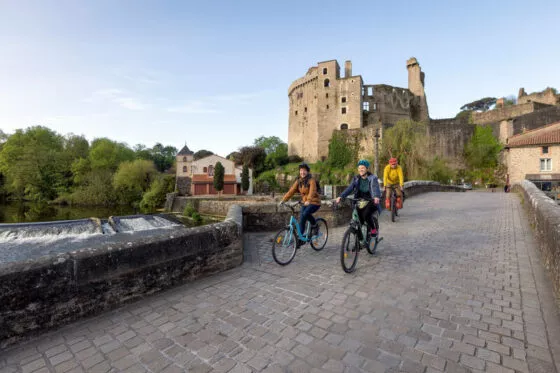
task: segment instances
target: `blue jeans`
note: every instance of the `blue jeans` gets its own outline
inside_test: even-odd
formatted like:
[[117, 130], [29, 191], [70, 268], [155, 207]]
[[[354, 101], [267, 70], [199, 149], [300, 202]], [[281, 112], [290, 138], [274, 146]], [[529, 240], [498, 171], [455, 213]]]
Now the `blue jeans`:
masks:
[[317, 205], [310, 204], [306, 206], [302, 206], [301, 211], [299, 224], [302, 235], [306, 234], [305, 233], [305, 225], [307, 220], [309, 220], [311, 225], [313, 225], [316, 223], [315, 219], [312, 214], [319, 210], [320, 207], [321, 206]]

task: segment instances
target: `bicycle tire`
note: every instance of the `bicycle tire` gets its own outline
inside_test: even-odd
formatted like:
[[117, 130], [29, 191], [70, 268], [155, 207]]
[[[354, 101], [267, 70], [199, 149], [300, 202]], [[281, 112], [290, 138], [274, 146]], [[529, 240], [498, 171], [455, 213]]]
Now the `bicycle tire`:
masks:
[[[328, 226], [326, 221], [322, 218], [317, 218], [316, 223], [319, 229], [318, 228], [319, 235], [314, 240], [313, 238], [315, 237], [311, 237], [310, 244], [312, 248], [316, 251], [321, 251], [325, 246], [327, 242], [328, 238]], [[322, 239], [324, 236], [324, 240]]]
[[393, 195], [391, 198], [391, 218], [392, 222], [395, 222], [396, 210], [396, 199]]
[[296, 252], [296, 239], [295, 235], [291, 233], [289, 228], [284, 228], [277, 233], [274, 238], [273, 242], [272, 251], [272, 255], [275, 262], [280, 265], [284, 266], [290, 263], [294, 259]]
[[[359, 246], [358, 237], [355, 231], [351, 228], [348, 228], [344, 235], [340, 251], [341, 255], [341, 265], [343, 269], [346, 273], [350, 273], [354, 272], [356, 267], [358, 256], [359, 250]], [[346, 260], [349, 256], [349, 253], [354, 256], [351, 259], [351, 265], [349, 266], [346, 265]]]

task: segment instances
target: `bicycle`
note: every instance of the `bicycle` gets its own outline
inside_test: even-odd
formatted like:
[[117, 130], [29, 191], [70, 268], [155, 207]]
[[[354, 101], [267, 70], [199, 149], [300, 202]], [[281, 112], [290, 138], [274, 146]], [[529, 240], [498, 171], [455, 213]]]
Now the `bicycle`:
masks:
[[305, 233], [300, 231], [298, 220], [296, 216], [295, 206], [301, 204], [301, 202], [297, 202], [293, 204], [283, 204], [290, 208], [292, 212], [288, 225], [278, 232], [273, 240], [272, 253], [275, 262], [281, 265], [287, 265], [294, 259], [296, 252], [299, 247], [297, 240], [301, 240], [304, 244], [308, 242], [315, 251], [321, 251], [326, 245], [328, 238], [328, 227], [326, 221], [322, 218], [315, 218], [316, 224], [311, 233], [312, 228], [309, 221], [306, 222]]
[[341, 256], [341, 264], [343, 269], [346, 273], [350, 273], [354, 272], [357, 262], [358, 254], [364, 246], [366, 248], [369, 254], [374, 255], [379, 244], [384, 239], [380, 237], [379, 226], [379, 213], [377, 209], [374, 216], [376, 225], [377, 233], [373, 238], [366, 222], [362, 224], [360, 221], [357, 210], [357, 206], [360, 201], [373, 201], [364, 199], [348, 198], [350, 200], [355, 203], [353, 208], [352, 215], [348, 228], [344, 234], [340, 252]]
[[395, 222], [395, 217], [398, 216], [397, 197], [396, 188], [391, 188], [390, 202], [391, 220], [393, 222]]

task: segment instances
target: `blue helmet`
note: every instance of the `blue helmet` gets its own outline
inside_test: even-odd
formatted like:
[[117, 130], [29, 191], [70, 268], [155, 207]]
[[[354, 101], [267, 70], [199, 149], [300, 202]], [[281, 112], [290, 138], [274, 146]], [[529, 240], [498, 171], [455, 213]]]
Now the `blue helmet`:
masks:
[[367, 168], [371, 167], [370, 166], [370, 164], [367, 160], [363, 159], [359, 161], [357, 165], [358, 167], [362, 165], [366, 167]]

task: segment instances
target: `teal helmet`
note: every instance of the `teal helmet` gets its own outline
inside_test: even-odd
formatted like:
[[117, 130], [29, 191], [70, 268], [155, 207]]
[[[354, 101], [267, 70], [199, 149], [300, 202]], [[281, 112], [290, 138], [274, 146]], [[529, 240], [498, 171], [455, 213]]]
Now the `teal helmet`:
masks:
[[358, 167], [362, 165], [366, 167], [367, 168], [371, 167], [370, 166], [370, 164], [367, 160], [363, 159], [359, 161], [357, 165]]

